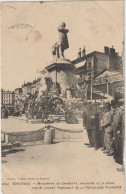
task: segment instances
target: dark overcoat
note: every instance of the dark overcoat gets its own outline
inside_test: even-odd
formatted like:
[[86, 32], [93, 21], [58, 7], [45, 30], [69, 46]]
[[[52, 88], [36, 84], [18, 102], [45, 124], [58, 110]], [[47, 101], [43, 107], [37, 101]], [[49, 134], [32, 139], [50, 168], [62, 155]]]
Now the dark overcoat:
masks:
[[99, 129], [99, 116], [98, 111], [94, 108], [87, 108], [87, 112], [86, 110], [83, 114], [83, 124], [87, 130], [89, 129], [93, 130], [91, 129]]
[[62, 46], [60, 47], [64, 50], [68, 48], [69, 48], [68, 37], [67, 39], [67, 34], [69, 31], [69, 30], [61, 26], [60, 25], [58, 29], [59, 35], [59, 39], [58, 44]]

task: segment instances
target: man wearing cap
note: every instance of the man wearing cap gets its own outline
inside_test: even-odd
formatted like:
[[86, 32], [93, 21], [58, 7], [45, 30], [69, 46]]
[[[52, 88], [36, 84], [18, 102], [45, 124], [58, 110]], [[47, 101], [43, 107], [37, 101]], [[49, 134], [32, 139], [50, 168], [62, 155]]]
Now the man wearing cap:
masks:
[[110, 103], [106, 103], [105, 106], [105, 114], [104, 112], [103, 117], [101, 121], [101, 127], [103, 127], [105, 132], [104, 137], [105, 135], [105, 143], [106, 151], [103, 152], [108, 154], [106, 155], [108, 156], [112, 156], [114, 153], [113, 141], [113, 137], [112, 124], [111, 126], [112, 120], [112, 114], [111, 107]]

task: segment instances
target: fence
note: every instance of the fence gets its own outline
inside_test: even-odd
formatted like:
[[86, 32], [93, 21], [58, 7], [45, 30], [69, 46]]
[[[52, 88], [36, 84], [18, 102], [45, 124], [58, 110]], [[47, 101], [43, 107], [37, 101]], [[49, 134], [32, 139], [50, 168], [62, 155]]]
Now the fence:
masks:
[[2, 141], [6, 142], [6, 143], [10, 142], [10, 143], [18, 141], [23, 142], [28, 142], [39, 141], [44, 140], [44, 136], [45, 130], [53, 130], [53, 138], [68, 139], [70, 138], [71, 139], [73, 138], [80, 139], [82, 138], [82, 134], [83, 130], [71, 130], [58, 128], [50, 125], [48, 125], [41, 128], [36, 131], [32, 131], [18, 132], [2, 132], [3, 135], [1, 135], [2, 139]]

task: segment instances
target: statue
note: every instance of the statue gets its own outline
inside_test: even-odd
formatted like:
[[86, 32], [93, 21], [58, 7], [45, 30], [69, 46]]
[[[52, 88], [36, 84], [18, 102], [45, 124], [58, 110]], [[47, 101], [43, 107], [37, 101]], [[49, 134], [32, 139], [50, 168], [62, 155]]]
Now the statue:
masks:
[[66, 27], [66, 24], [64, 22], [58, 27], [59, 37], [59, 41], [54, 44], [52, 48], [52, 52], [53, 56], [56, 56], [58, 58], [64, 58], [64, 49], [65, 51], [68, 47], [69, 48], [68, 38], [67, 37], [67, 33], [70, 31], [64, 27]]
[[41, 74], [41, 81], [39, 90], [37, 99], [41, 98], [39, 97], [43, 95], [44, 95], [47, 90], [46, 78], [49, 77], [49, 72], [45, 69], [44, 68], [41, 72], [42, 76]]

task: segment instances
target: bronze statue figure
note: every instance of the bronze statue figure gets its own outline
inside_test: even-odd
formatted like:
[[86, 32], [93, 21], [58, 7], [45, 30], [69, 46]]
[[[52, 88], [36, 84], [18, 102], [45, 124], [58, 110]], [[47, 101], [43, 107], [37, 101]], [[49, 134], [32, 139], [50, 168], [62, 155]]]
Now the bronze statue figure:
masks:
[[53, 45], [52, 49], [52, 53], [54, 57], [56, 54], [57, 58], [64, 58], [64, 49], [65, 51], [68, 47], [69, 48], [68, 38], [67, 37], [67, 33], [70, 31], [64, 27], [66, 27], [66, 25], [63, 21], [59, 27], [58, 26], [59, 37], [59, 41]]

